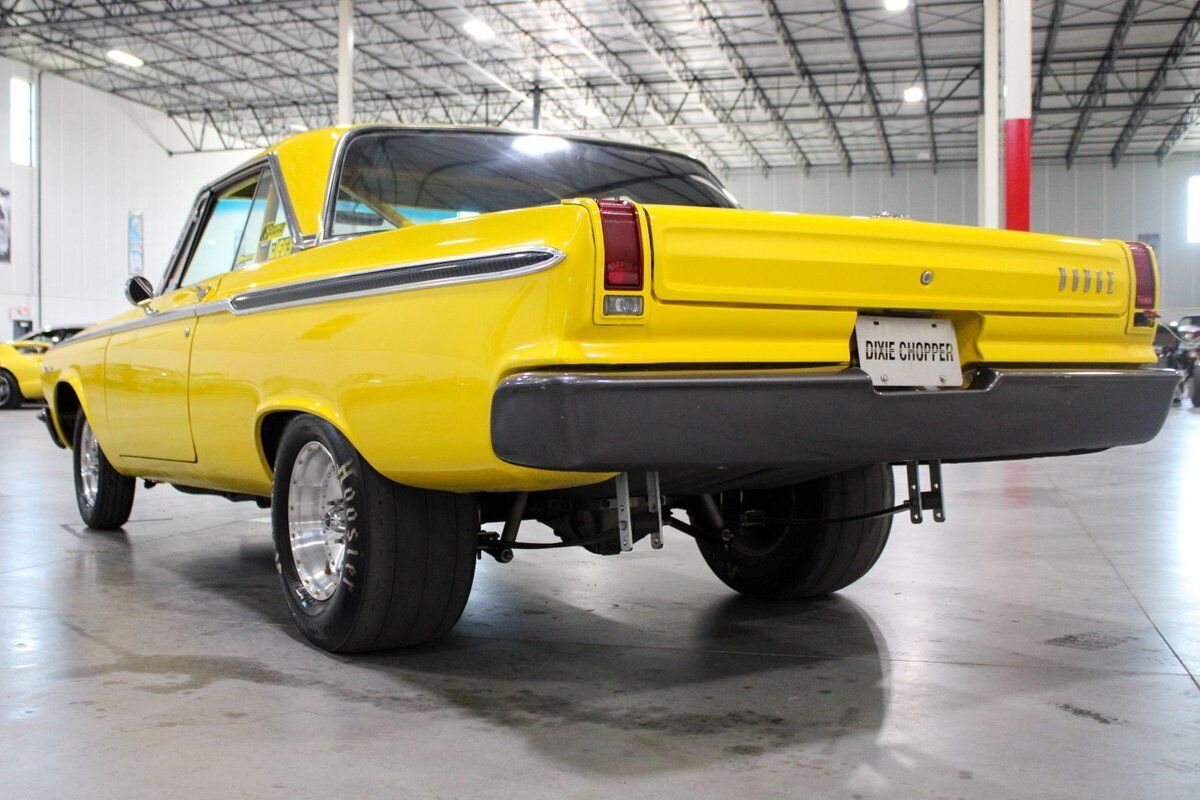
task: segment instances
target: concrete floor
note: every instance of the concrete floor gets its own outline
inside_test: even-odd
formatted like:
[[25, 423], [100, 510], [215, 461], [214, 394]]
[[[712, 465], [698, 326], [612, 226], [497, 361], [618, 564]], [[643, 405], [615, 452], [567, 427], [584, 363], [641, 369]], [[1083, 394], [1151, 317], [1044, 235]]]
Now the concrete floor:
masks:
[[125, 533], [101, 534], [83, 530], [73, 503], [69, 455], [53, 448], [31, 410], [0, 412], [0, 754], [4, 797], [263, 797], [287, 790], [311, 795], [449, 797], [979, 797], [1198, 798], [1200, 787], [1200, 410], [1176, 410], [1154, 444], [1086, 457], [946, 468], [950, 522], [914, 527], [898, 516], [889, 546], [873, 573], [834, 599], [808, 604], [754, 604], [730, 594], [709, 572], [686, 536], [668, 531], [665, 550], [606, 558], [570, 551], [520, 555], [510, 566], [481, 561], [473, 596], [457, 629], [439, 646], [369, 658], [332, 657], [298, 640], [277, 585], [265, 512], [244, 504], [185, 496], [165, 487], [141, 491]]

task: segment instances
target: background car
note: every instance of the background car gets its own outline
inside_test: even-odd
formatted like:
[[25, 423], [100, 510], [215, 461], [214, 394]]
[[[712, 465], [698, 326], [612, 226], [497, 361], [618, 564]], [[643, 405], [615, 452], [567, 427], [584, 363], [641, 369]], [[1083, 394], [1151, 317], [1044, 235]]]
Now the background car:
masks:
[[19, 339], [0, 343], [0, 409], [18, 408], [23, 402], [37, 401], [42, 399], [40, 376], [43, 355], [48, 348], [80, 332], [84, 326], [50, 328], [35, 332]]

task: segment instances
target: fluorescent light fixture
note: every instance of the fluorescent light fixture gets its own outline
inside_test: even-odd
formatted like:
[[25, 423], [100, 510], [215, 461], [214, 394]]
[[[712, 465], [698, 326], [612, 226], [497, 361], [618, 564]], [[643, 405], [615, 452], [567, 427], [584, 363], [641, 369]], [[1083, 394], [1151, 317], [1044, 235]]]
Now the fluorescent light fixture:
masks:
[[557, 136], [538, 134], [530, 134], [517, 137], [513, 143], [513, 148], [527, 155], [545, 155], [562, 151], [569, 148], [570, 144], [567, 140]]
[[575, 108], [576, 113], [585, 118], [595, 118], [603, 116], [602, 110], [593, 104], [584, 102], [579, 104]]
[[903, 90], [903, 99], [905, 103], [917, 103], [922, 102], [925, 98], [925, 92], [922, 86], [918, 85], [913, 85]]
[[111, 49], [105, 54], [109, 60], [127, 67], [134, 68], [141, 68], [144, 64], [144, 60], [135, 55], [118, 49]]
[[10, 158], [13, 164], [21, 166], [32, 166], [33, 158], [34, 88], [29, 81], [14, 77], [10, 79], [9, 94], [10, 122]]
[[885, 10], [893, 12], [901, 12], [907, 10], [910, 4], [909, 0], [883, 0], [883, 5]]
[[496, 31], [486, 22], [477, 18], [470, 18], [462, 26], [463, 30], [470, 36], [476, 40], [481, 42], [485, 42], [493, 40], [497, 37]]

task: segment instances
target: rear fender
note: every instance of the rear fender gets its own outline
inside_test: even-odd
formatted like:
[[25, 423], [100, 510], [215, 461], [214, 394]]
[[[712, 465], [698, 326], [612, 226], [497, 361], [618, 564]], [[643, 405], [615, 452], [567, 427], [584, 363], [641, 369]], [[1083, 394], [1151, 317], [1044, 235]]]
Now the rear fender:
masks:
[[75, 409], [66, 410], [70, 419], [69, 425], [64, 418], [64, 410], [60, 408], [60, 399], [65, 391], [72, 392], [79, 405], [79, 409], [89, 420], [93, 419], [90, 401], [83, 389], [80, 377], [73, 370], [61, 372], [55, 381], [53, 392], [48, 393], [46, 397], [51, 423], [63, 443], [70, 450], [73, 446], [74, 422]]
[[270, 431], [264, 428], [264, 424], [272, 417], [282, 414], [306, 414], [322, 419], [335, 427], [349, 442], [354, 443], [354, 439], [349, 430], [344, 414], [336, 405], [309, 397], [284, 395], [271, 398], [261, 403], [256, 410], [254, 432], [260, 464], [266, 475], [274, 476], [274, 451], [278, 441], [268, 442], [269, 436], [265, 435]]

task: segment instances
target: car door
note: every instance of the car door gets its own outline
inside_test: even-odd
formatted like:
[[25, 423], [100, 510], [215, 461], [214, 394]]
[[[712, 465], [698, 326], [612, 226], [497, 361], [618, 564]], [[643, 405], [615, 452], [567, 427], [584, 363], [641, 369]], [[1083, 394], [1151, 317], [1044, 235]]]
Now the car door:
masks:
[[195, 228], [177, 266], [166, 278], [163, 292], [141, 304], [146, 317], [111, 337], [106, 356], [105, 383], [109, 423], [115, 445], [122, 456], [177, 462], [195, 462], [196, 456], [189, 415], [188, 388], [191, 348], [204, 303], [211, 302], [219, 278], [233, 267], [249, 227], [262, 174], [261, 168], [212, 191], [193, 220]]

